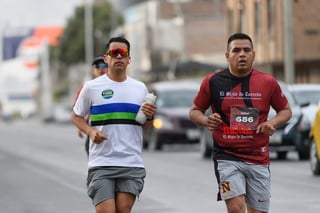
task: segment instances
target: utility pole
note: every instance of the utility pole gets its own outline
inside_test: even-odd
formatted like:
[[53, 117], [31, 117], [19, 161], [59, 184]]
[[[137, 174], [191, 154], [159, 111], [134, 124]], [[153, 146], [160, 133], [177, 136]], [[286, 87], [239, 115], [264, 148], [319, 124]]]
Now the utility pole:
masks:
[[0, 23], [0, 67], [3, 61], [3, 50], [4, 52], [3, 45], [3, 35], [4, 29], [1, 22]]
[[283, 1], [284, 15], [284, 60], [284, 68], [285, 82], [289, 84], [293, 84], [295, 81], [295, 72], [294, 45], [293, 39], [292, 20], [292, 0], [285, 0]]
[[41, 64], [40, 70], [41, 70], [40, 80], [41, 94], [40, 100], [41, 112], [41, 117], [43, 121], [51, 116], [47, 113], [50, 113], [52, 110], [52, 96], [51, 85], [50, 76], [49, 55], [49, 45], [47, 40], [44, 40], [42, 47], [40, 58]]
[[92, 0], [85, 0], [85, 18], [84, 22], [85, 26], [84, 25], [85, 33], [85, 52], [86, 74], [86, 79], [90, 79], [91, 78], [89, 70], [91, 69], [91, 64], [93, 60], [93, 23], [92, 4]]

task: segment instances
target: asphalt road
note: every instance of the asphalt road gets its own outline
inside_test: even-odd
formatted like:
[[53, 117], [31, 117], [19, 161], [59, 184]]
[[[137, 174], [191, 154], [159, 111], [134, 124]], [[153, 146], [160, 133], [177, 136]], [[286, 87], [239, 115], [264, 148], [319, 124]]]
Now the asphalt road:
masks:
[[[95, 212], [90, 199], [87, 197], [85, 183], [87, 169], [86, 164], [86, 155], [84, 149], [84, 140], [78, 138], [75, 127], [71, 125], [43, 124], [36, 121], [5, 123], [0, 121], [0, 165], [1, 169], [0, 182], [0, 208], [3, 213], [84, 213]], [[203, 213], [226, 212], [224, 203], [216, 201], [217, 188], [211, 160], [201, 158], [197, 146], [187, 146], [166, 146], [163, 152], [153, 152], [145, 151], [144, 156], [147, 173], [144, 190], [134, 207], [133, 213], [190, 213], [199, 212]], [[309, 168], [308, 161], [299, 161], [295, 153], [290, 153], [288, 160], [282, 161], [272, 160], [271, 164], [272, 178], [272, 201], [270, 213], [314, 213], [320, 210], [320, 177], [312, 176]]]

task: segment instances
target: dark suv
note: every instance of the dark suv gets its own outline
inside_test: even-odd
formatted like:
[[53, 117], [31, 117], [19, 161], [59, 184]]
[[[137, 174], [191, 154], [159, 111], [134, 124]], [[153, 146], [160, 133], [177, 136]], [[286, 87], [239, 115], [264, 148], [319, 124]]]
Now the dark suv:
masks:
[[150, 86], [150, 90], [157, 96], [156, 104], [157, 108], [157, 112], [154, 118], [152, 125], [145, 127], [143, 132], [144, 138], [144, 148], [148, 148], [151, 150], [161, 150], [164, 144], [182, 144], [199, 143], [200, 129], [189, 120], [189, 111], [200, 85], [199, 82], [192, 80], [177, 80], [175, 81], [166, 81], [154, 83]]

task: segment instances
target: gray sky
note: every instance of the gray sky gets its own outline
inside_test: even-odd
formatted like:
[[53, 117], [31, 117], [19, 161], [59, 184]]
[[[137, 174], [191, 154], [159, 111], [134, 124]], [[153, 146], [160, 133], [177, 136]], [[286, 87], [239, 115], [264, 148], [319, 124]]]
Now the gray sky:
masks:
[[[67, 22], [67, 18], [73, 15], [74, 10], [76, 6], [80, 5], [91, 0], [0, 0], [0, 29], [5, 26], [22, 26], [31, 27], [47, 25], [61, 25], [65, 26]], [[139, 2], [147, 1], [145, 0], [108, 0], [116, 7], [114, 8], [122, 10], [129, 5]]]
[[73, 13], [75, 7], [81, 4], [86, 0], [0, 0], [0, 26], [7, 26], [5, 25], [14, 26], [31, 26], [56, 25], [60, 25], [65, 26], [67, 18], [71, 16]]

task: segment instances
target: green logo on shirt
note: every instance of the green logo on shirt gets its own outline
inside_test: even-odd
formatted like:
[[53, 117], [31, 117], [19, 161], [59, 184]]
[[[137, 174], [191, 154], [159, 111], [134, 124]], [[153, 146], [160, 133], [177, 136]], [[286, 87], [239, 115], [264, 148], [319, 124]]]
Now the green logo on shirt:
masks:
[[108, 99], [112, 98], [112, 97], [114, 93], [112, 89], [105, 89], [101, 92], [103, 93], [101, 94], [104, 99]]

